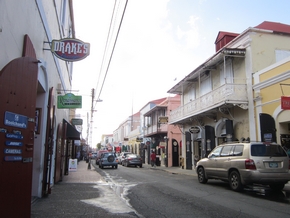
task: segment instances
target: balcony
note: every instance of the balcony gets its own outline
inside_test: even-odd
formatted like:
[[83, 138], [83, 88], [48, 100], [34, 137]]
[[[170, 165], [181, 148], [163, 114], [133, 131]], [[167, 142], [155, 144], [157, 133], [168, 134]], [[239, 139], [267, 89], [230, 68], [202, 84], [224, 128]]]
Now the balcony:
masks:
[[145, 137], [147, 136], [156, 135], [154, 134], [164, 133], [168, 131], [168, 124], [159, 124], [155, 125], [151, 125], [147, 127], [144, 131], [144, 135]]
[[187, 119], [191, 117], [202, 113], [226, 104], [243, 105], [246, 107], [248, 103], [247, 91], [246, 84], [225, 84], [214, 90], [184, 105], [179, 107], [171, 112], [169, 118], [169, 124], [177, 123]]

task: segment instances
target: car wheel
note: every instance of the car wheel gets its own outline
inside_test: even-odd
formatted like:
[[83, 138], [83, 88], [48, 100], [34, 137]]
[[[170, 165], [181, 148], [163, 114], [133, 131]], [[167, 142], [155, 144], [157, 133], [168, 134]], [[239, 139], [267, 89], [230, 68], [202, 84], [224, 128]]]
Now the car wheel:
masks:
[[280, 183], [276, 183], [278, 184], [271, 184], [269, 185], [272, 190], [279, 191], [283, 190], [283, 189], [285, 185], [286, 184], [281, 183], [283, 184]]
[[116, 165], [115, 168], [116, 170], [118, 167], [118, 165]]
[[142, 168], [142, 164], [138, 166], [140, 167], [141, 168]]
[[101, 164], [101, 169], [103, 169], [104, 168]]
[[208, 180], [207, 179], [205, 175], [205, 171], [204, 171], [203, 167], [199, 167], [197, 173], [198, 171], [198, 179], [199, 183], [203, 183], [203, 184], [207, 183]]
[[99, 167], [100, 168], [101, 168], [100, 164]]
[[243, 185], [242, 185], [240, 176], [238, 172], [237, 171], [233, 171], [230, 173], [229, 180], [230, 186], [233, 191], [241, 191], [243, 189]]

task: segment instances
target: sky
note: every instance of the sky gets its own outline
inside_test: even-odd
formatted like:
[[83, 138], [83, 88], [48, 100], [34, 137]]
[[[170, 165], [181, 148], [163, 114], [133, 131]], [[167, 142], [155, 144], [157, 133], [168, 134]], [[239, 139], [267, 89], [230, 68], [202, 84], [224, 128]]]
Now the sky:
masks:
[[[76, 113], [84, 120], [82, 135], [86, 140], [88, 119], [91, 115], [91, 88], [95, 89], [95, 101], [99, 98], [102, 102], [94, 102], [94, 109], [92, 127], [92, 147], [99, 143], [103, 134], [111, 134], [130, 116], [138, 112], [150, 101], [170, 96], [167, 92], [176, 84], [215, 53], [215, 41], [219, 31], [241, 33], [249, 27], [254, 27], [265, 21], [279, 22], [290, 25], [289, 11], [290, 5], [290, 0], [171, 0], [128, 0], [120, 29], [119, 27], [127, 0], [73, 0], [76, 38], [90, 44], [90, 55], [85, 59], [74, 63], [73, 78], [73, 90], [76, 90], [75, 95], [82, 95], [83, 107]], [[112, 19], [113, 9], [116, 10]], [[116, 41], [118, 29], [119, 33]]]

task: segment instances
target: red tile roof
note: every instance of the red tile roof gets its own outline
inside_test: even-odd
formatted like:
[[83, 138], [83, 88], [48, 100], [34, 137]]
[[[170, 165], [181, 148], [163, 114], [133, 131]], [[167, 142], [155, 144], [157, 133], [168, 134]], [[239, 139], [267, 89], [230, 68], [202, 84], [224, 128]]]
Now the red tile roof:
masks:
[[269, 30], [271, 30], [275, 32], [288, 33], [290, 34], [290, 25], [288, 25], [280, 23], [274, 22], [265, 21], [263, 22], [254, 28]]

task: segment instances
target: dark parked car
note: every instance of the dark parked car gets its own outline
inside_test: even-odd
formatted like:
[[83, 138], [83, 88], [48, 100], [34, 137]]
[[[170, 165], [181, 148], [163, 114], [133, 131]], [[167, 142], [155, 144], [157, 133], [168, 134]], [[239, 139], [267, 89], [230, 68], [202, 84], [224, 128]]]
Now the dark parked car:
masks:
[[99, 165], [99, 161], [101, 157], [102, 152], [103, 153], [110, 152], [107, 150], [99, 150], [97, 153], [95, 160], [96, 158], [96, 165]]
[[126, 155], [131, 154], [133, 153], [130, 152], [123, 152], [118, 156], [119, 164], [122, 164], [123, 160], [125, 159]]
[[142, 159], [139, 155], [133, 154], [127, 154], [125, 158], [122, 162], [122, 165], [127, 167], [130, 166], [136, 166], [134, 167], [140, 166], [138, 167], [142, 168]]
[[99, 168], [100, 168], [104, 169], [102, 168], [109, 166], [113, 168], [118, 168], [118, 160], [116, 154], [111, 152], [105, 152], [107, 153], [102, 153], [99, 161]]
[[97, 152], [93, 152], [91, 158], [92, 159], [96, 159], [97, 155]]

